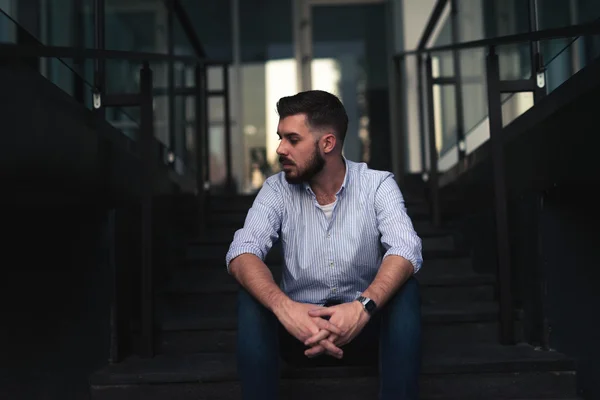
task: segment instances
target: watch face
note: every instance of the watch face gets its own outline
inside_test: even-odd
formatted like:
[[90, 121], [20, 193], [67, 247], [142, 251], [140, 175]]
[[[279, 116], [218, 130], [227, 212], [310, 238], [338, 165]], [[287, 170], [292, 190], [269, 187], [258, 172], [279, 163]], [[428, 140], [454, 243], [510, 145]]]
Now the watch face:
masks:
[[369, 313], [372, 313], [375, 309], [376, 308], [375, 303], [371, 300], [369, 300], [365, 305], [365, 307]]

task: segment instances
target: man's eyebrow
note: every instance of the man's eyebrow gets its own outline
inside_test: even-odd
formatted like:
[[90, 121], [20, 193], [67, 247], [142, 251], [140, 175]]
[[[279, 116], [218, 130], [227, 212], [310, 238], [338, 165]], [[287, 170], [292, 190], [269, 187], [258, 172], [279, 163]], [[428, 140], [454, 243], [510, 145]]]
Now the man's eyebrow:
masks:
[[300, 134], [299, 134], [295, 132], [287, 132], [283, 133], [277, 132], [277, 134], [280, 138], [282, 136], [286, 137], [290, 137], [294, 136], [296, 137], [300, 137]]

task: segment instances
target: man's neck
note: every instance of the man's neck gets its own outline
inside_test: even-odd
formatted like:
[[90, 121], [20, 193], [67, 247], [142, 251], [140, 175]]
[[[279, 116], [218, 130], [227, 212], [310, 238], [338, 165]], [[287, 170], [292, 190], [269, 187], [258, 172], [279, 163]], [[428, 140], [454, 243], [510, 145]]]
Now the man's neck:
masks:
[[334, 196], [339, 190], [344, 182], [346, 171], [346, 164], [344, 160], [340, 155], [331, 160], [331, 162], [327, 163], [323, 169], [310, 183], [311, 188], [316, 196]]

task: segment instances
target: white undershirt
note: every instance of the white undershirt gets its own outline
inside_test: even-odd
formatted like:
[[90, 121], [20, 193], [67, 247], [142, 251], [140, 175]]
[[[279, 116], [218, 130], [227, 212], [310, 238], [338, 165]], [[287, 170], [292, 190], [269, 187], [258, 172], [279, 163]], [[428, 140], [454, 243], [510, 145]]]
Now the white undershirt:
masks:
[[331, 220], [333, 210], [335, 203], [336, 202], [325, 205], [319, 205], [319, 206], [323, 211], [325, 214], [328, 221]]

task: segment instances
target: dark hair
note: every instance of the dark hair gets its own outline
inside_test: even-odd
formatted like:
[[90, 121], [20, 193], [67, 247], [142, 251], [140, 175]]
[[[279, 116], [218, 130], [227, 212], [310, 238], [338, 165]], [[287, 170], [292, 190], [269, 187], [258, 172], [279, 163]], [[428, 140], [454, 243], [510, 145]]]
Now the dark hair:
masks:
[[342, 102], [334, 95], [325, 91], [317, 90], [311, 90], [298, 93], [292, 96], [282, 97], [277, 103], [277, 112], [281, 118], [299, 114], [306, 114], [308, 126], [315, 129], [329, 128], [333, 129], [338, 139], [343, 143], [346, 133], [348, 125], [348, 117]]

